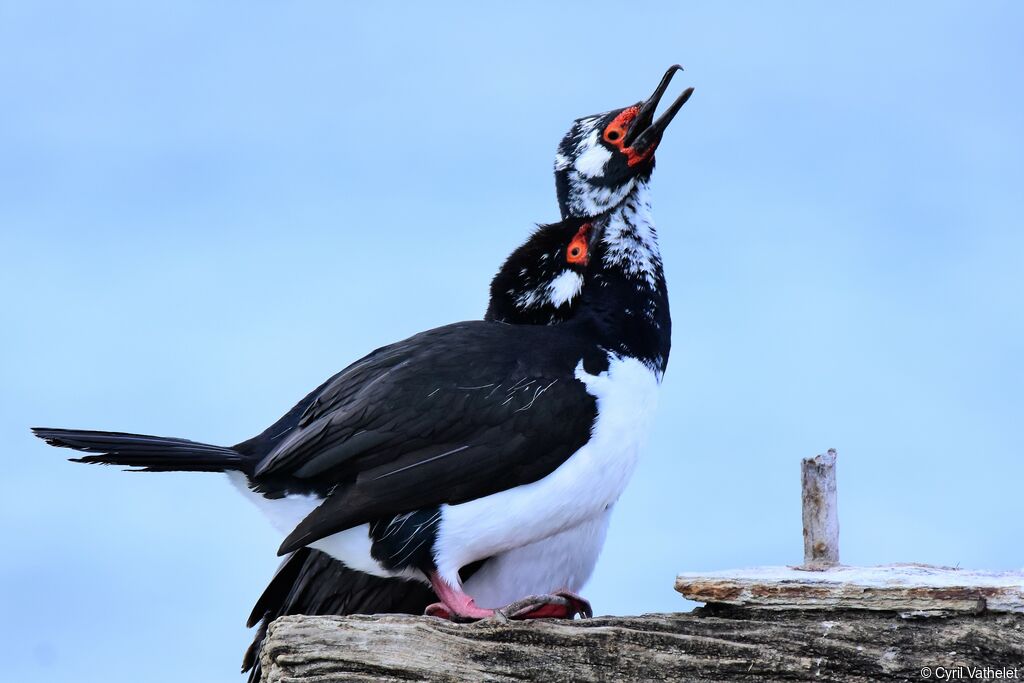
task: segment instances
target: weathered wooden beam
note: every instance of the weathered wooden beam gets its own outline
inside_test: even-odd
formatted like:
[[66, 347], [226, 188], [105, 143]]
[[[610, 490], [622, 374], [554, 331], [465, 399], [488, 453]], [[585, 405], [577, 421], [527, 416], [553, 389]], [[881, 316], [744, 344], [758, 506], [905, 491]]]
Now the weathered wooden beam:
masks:
[[803, 538], [804, 542], [804, 568], [810, 570], [821, 569], [839, 565], [839, 530], [836, 479], [836, 450], [830, 449], [825, 454], [803, 459], [801, 463]]
[[678, 575], [675, 588], [689, 599], [709, 604], [691, 613], [598, 618], [578, 621], [483, 622], [461, 625], [434, 618], [390, 615], [337, 617], [286, 616], [272, 623], [260, 656], [264, 683], [312, 683], [428, 681], [710, 681], [912, 681], [955, 678], [1024, 679], [1024, 573], [971, 571], [921, 565], [896, 565], [863, 568], [839, 566], [835, 450], [802, 462], [805, 565]]
[[845, 609], [897, 611], [904, 614], [1005, 612], [1024, 613], [1024, 573], [975, 571], [915, 564], [871, 567], [836, 567], [822, 571], [808, 572], [801, 568], [771, 567], [711, 572], [686, 572], [678, 575], [675, 587], [685, 597], [695, 601], [776, 610], [824, 610]]
[[779, 612], [718, 607], [703, 608], [694, 613], [599, 618], [569, 622], [545, 620], [533, 622], [454, 624], [436, 618], [404, 616], [284, 617], [272, 623], [261, 659], [264, 683], [309, 683], [437, 681], [443, 683], [467, 681], [515, 682], [532, 681], [760, 681], [769, 680], [853, 682], [887, 680], [921, 680], [922, 667], [1021, 667], [1016, 676], [1024, 676], [1024, 614], [985, 614], [909, 620], [892, 613], [861, 611], [824, 613], [809, 611]]

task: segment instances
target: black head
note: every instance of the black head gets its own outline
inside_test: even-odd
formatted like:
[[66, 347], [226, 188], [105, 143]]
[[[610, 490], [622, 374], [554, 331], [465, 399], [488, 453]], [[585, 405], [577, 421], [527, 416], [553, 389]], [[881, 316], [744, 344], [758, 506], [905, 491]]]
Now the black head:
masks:
[[649, 177], [654, 167], [654, 153], [666, 128], [693, 92], [692, 88], [687, 88], [658, 119], [654, 120], [655, 111], [675, 72], [683, 68], [675, 64], [667, 70], [657, 88], [649, 98], [632, 106], [578, 119], [560, 143], [555, 164], [556, 187], [563, 220], [570, 217], [585, 218], [598, 216], [622, 202], [638, 181]]
[[572, 316], [584, 282], [584, 275], [590, 261], [593, 244], [593, 231], [590, 223], [571, 219], [555, 224], [539, 226], [532, 236], [509, 256], [491, 282], [489, 307], [484, 319], [513, 324], [553, 324], [566, 321]]
[[658, 267], [657, 281], [651, 286], [643, 279], [628, 275], [608, 252], [616, 247], [604, 241], [607, 218], [592, 220], [571, 218], [559, 223], [539, 227], [530, 238], [508, 257], [491, 282], [489, 306], [484, 320], [520, 325], [547, 325], [564, 323], [584, 317], [609, 333], [609, 346], [647, 361], [660, 372], [664, 372], [670, 349], [671, 322], [666, 289]]

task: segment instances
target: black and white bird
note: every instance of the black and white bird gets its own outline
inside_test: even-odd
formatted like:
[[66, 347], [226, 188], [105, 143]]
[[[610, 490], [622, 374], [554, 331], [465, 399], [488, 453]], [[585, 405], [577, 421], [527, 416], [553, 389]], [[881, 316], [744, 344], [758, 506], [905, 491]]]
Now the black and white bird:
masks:
[[[244, 655], [242, 672], [250, 671], [250, 681], [260, 681], [260, 652], [269, 624], [278, 617], [286, 615], [336, 615], [393, 613], [420, 614], [437, 599], [430, 587], [416, 581], [379, 577], [350, 569], [342, 562], [321, 551], [305, 546], [286, 557], [255, 605], [247, 623], [249, 627], [259, 625], [252, 643]], [[579, 232], [574, 224], [557, 223], [538, 227], [527, 241], [509, 255], [491, 282], [489, 301], [484, 320], [513, 324], [558, 324], [573, 316], [582, 284], [583, 260], [577, 258], [567, 263], [566, 256]], [[509, 575], [508, 555], [482, 561], [464, 568], [460, 573], [465, 582], [477, 571], [496, 561], [502, 562], [506, 575], [493, 578], [499, 584], [521, 583], [521, 594], [544, 594], [567, 586], [577, 591], [589, 577], [597, 554], [569, 557], [566, 552], [573, 544], [564, 542], [567, 531], [513, 552], [521, 555], [528, 551], [546, 566], [566, 565], [579, 568], [570, 578], [563, 570], [533, 572], [560, 578], [553, 581], [523, 582], [524, 577]], [[603, 532], [594, 536], [594, 547], [599, 548]], [[463, 587], [471, 591], [474, 583], [468, 582]]]
[[[259, 649], [269, 623], [280, 616], [292, 614], [323, 614], [422, 613], [435, 597], [429, 588], [416, 582], [374, 577], [348, 569], [343, 563], [320, 551], [304, 547], [287, 558], [259, 598], [249, 618], [248, 626], [260, 626], [243, 664], [243, 671], [257, 665]], [[489, 305], [484, 319], [514, 324], [554, 324], [563, 322], [573, 315], [582, 281], [580, 264], [565, 264], [565, 255], [578, 231], [573, 223], [558, 223], [541, 227], [508, 257], [491, 283]], [[531, 573], [553, 577], [548, 581], [529, 582], [514, 574], [496, 579], [495, 583], [518, 585], [521, 593], [547, 593], [563, 585], [577, 591], [588, 579], [604, 537], [606, 516], [590, 536], [590, 552], [566, 556], [575, 544], [563, 542], [573, 533], [561, 534], [516, 551], [520, 556], [528, 552], [534, 554], [533, 567], [542, 569]], [[464, 580], [489, 562], [485, 561], [462, 571]], [[515, 566], [507, 557], [500, 557], [505, 568]], [[471, 582], [464, 586], [471, 595], [475, 585]], [[568, 573], [564, 567], [576, 568]], [[585, 528], [575, 532], [587, 533]]]
[[[285, 535], [279, 554], [310, 547], [327, 553], [354, 570], [381, 577], [398, 577], [429, 584], [439, 600], [426, 613], [461, 620], [485, 618], [499, 610], [511, 618], [589, 614], [589, 605], [574, 592], [595, 562], [611, 508], [627, 484], [648, 432], [671, 345], [668, 300], [650, 207], [649, 182], [662, 133], [693, 91], [688, 88], [656, 121], [653, 114], [677, 67], [671, 68], [652, 97], [631, 107], [577, 120], [561, 144], [556, 159], [556, 181], [564, 229], [574, 231], [568, 247], [557, 257], [565, 275], [522, 293], [515, 303], [526, 311], [556, 291], [573, 301], [571, 317], [556, 325], [463, 322], [430, 330], [377, 350], [330, 378], [262, 434], [229, 448], [178, 439], [121, 433], [37, 428], [35, 433], [50, 443], [91, 453], [78, 461], [136, 467], [148, 471], [227, 471]], [[533, 595], [535, 585], [565, 587], [548, 595]], [[463, 584], [462, 570], [475, 564], [480, 567]], [[567, 562], [550, 562], [550, 553], [561, 553]]]

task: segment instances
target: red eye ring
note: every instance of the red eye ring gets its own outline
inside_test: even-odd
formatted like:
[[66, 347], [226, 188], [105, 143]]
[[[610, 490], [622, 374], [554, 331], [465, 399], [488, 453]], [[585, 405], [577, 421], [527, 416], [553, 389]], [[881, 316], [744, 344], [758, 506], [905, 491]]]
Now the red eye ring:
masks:
[[591, 224], [587, 223], [581, 226], [567, 247], [566, 256], [566, 262], [579, 265], [587, 265], [589, 261], [588, 246], [588, 241], [587, 237]]
[[639, 112], [639, 107], [630, 107], [620, 112], [607, 126], [603, 133], [603, 139], [626, 156], [627, 162], [631, 167], [650, 158], [654, 151], [654, 146], [650, 146], [644, 151], [639, 153], [631, 147], [626, 147], [624, 143], [626, 130], [633, 122]]

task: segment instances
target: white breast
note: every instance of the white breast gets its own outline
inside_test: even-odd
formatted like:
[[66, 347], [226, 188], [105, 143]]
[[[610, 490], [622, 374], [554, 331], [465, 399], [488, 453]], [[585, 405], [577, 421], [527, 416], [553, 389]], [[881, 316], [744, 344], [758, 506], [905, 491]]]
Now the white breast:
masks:
[[610, 509], [577, 526], [534, 543], [510, 550], [487, 561], [464, 585], [465, 592], [474, 598], [477, 605], [488, 608], [498, 608], [529, 595], [548, 594], [564, 589], [578, 593], [591, 576], [604, 543], [611, 513]]
[[658, 378], [654, 372], [637, 359], [609, 356], [609, 369], [597, 375], [588, 374], [579, 363], [575, 376], [597, 400], [598, 415], [592, 430], [591, 439], [556, 470], [541, 480], [458, 505], [442, 506], [442, 517], [435, 552], [435, 560], [440, 574], [455, 585], [459, 568], [476, 560], [502, 554], [512, 549], [531, 544], [579, 525], [600, 515], [618, 499], [632, 474], [641, 450], [647, 439], [657, 401]]

